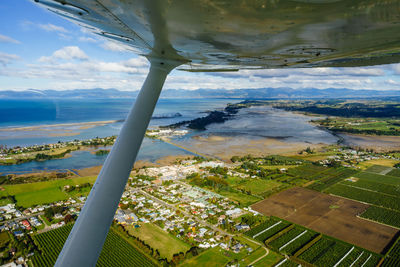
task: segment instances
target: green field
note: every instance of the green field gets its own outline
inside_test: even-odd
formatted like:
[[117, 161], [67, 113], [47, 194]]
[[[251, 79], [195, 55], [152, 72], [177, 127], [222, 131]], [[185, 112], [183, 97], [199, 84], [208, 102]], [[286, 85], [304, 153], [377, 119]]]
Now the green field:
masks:
[[389, 225], [396, 227], [400, 229], [400, 212], [379, 207], [374, 206], [370, 206], [365, 212], [361, 214], [361, 217], [364, 218], [379, 222], [384, 224]]
[[343, 184], [336, 184], [328, 189], [327, 192], [336, 195], [356, 200], [378, 206], [400, 211], [400, 197], [389, 195], [375, 191], [367, 190], [360, 188], [353, 187]]
[[391, 169], [390, 167], [379, 165], [372, 165], [372, 166], [368, 168], [364, 171], [369, 172], [380, 174], [380, 173], [385, 172]]
[[361, 172], [356, 174], [353, 176], [368, 181], [382, 183], [392, 185], [400, 185], [400, 178], [398, 177], [387, 175], [382, 175], [373, 173], [365, 172]]
[[308, 186], [306, 187], [318, 191], [322, 191], [335, 184], [343, 180], [356, 174], [358, 171], [353, 169], [342, 167], [338, 167], [340, 168], [330, 168], [322, 172], [321, 172], [315, 176], [314, 177], [315, 182]]
[[[351, 180], [346, 180], [342, 181], [328, 188], [325, 192], [370, 204], [371, 205], [361, 216], [361, 217], [396, 227], [400, 227], [400, 178], [389, 175], [385, 175], [369, 172], [361, 172], [353, 175], [357, 179]], [[367, 170], [381, 172], [388, 167], [378, 165], [374, 165]]]
[[242, 193], [241, 192], [234, 189], [229, 190], [224, 189], [216, 191], [219, 194], [229, 198], [239, 203], [239, 205], [246, 207], [256, 202], [261, 200], [262, 198], [251, 195], [246, 194]]
[[[96, 266], [108, 266], [106, 267], [115, 266], [157, 266], [156, 263], [143, 254], [129, 243], [111, 228], [106, 239], [104, 246]], [[40, 267], [53, 266], [59, 253], [60, 252], [67, 237], [72, 228], [72, 224], [64, 226], [32, 237], [40, 252], [35, 254], [32, 258], [32, 265]]]
[[[11, 185], [5, 185], [1, 187], [5, 189], [0, 192], [0, 196], [14, 196], [17, 202], [17, 205], [24, 207], [30, 207], [35, 205], [51, 203], [56, 201], [65, 200], [78, 195], [77, 192], [73, 191], [67, 193], [63, 191], [64, 185], [75, 185], [87, 183], [92, 183], [96, 180], [96, 176], [90, 176], [86, 177], [81, 177], [69, 179], [63, 179], [32, 183], [21, 184]], [[89, 190], [81, 194], [87, 194]]]
[[186, 267], [196, 267], [200, 266], [215, 267], [225, 266], [231, 259], [224, 255], [224, 250], [223, 250], [219, 247], [215, 247], [210, 249], [209, 249], [197, 256], [193, 258], [187, 260], [182, 264], [179, 266]]
[[254, 250], [251, 254], [244, 258], [241, 262], [242, 263], [246, 266], [253, 262], [255, 260], [266, 254], [266, 250], [262, 247], [257, 248], [259, 249]]
[[158, 250], [162, 258], [166, 258], [171, 261], [173, 255], [180, 252], [186, 253], [185, 252], [190, 249], [190, 245], [183, 242], [170, 234], [159, 227], [151, 223], [142, 223], [139, 228], [135, 228], [130, 226], [126, 227], [130, 235], [137, 237], [142, 240], [151, 247]]
[[282, 259], [282, 257], [281, 255], [270, 250], [267, 256], [258, 261], [254, 264], [253, 265], [254, 267], [258, 267], [273, 266], [277, 263]]
[[257, 194], [258, 195], [263, 193], [263, 192], [271, 190], [281, 185], [281, 183], [271, 180], [266, 180], [260, 179], [254, 178], [256, 179], [248, 179], [245, 183], [239, 184], [241, 185], [236, 188], [241, 189], [243, 189], [247, 191], [249, 191], [253, 194]]
[[400, 169], [396, 169], [398, 168], [394, 169], [387, 173], [387, 175], [398, 177], [400, 177]]

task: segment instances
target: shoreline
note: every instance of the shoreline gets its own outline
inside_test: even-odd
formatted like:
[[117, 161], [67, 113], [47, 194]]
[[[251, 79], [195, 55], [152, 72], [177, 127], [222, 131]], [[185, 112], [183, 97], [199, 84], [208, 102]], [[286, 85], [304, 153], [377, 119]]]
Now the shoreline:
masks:
[[101, 125], [109, 124], [124, 121], [122, 120], [106, 120], [104, 121], [91, 121], [87, 122], [67, 123], [48, 124], [29, 126], [17, 126], [3, 127], [5, 128], [0, 127], [0, 132], [17, 131], [32, 131], [36, 130], [43, 131], [49, 131], [48, 127], [49, 128], [66, 127], [77, 126], [81, 126], [86, 128], [78, 128], [81, 129], [87, 129], [86, 127]]

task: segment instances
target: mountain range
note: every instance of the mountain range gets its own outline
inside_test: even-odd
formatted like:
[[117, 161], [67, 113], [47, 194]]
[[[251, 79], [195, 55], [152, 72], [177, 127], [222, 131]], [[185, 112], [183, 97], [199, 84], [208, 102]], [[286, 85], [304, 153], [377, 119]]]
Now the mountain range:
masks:
[[[294, 89], [286, 87], [281, 87], [277, 88], [240, 89], [233, 90], [219, 89], [202, 89], [194, 90], [172, 89], [163, 90], [161, 94], [161, 98], [228, 98], [251, 99], [284, 99], [319, 98], [371, 98], [400, 97], [400, 90], [358, 90], [342, 88], [332, 88], [322, 89], [310, 88]], [[137, 96], [138, 91], [122, 91], [115, 89], [106, 89], [97, 88], [93, 89], [79, 89], [59, 91], [55, 90], [44, 90], [8, 91], [0, 91], [0, 99], [11, 99], [15, 98], [22, 99], [61, 98], [133, 98]]]

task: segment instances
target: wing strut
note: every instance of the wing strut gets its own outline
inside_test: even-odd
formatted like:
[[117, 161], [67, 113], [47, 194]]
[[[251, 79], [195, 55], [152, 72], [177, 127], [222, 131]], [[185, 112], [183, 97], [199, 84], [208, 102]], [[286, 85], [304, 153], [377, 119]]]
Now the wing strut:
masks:
[[112, 149], [105, 162], [99, 175], [75, 224], [56, 262], [55, 266], [72, 266], [76, 267], [81, 266], [95, 266], [113, 219], [119, 202], [143, 139], [165, 80], [170, 71], [181, 63], [177, 62], [165, 61], [161, 59], [149, 58], [151, 65], [148, 75], [134, 104], [126, 119], [118, 137]]

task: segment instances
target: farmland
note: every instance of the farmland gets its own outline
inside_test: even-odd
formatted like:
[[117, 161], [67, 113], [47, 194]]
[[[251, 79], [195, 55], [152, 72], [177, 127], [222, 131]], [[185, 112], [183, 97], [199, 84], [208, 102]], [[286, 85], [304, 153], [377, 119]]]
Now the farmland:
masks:
[[341, 167], [339, 168], [331, 168], [325, 171], [320, 173], [316, 176], [314, 178], [316, 181], [312, 184], [306, 187], [318, 191], [322, 191], [331, 186], [339, 182], [348, 177], [352, 176], [358, 172], [358, 171], [353, 169]]
[[400, 185], [400, 180], [398, 177], [387, 175], [382, 175], [373, 173], [365, 172], [361, 172], [353, 176], [367, 181], [369, 181], [381, 183], [392, 185]]
[[334, 237], [356, 245], [377, 253], [379, 253], [384, 250], [398, 230], [391, 227], [379, 224], [356, 217], [365, 211], [369, 206], [365, 204], [350, 200], [328, 195], [315, 191], [302, 188], [292, 188], [274, 195], [251, 206], [255, 210], [267, 216], [275, 216], [290, 221], [326, 235]]
[[368, 168], [364, 171], [369, 172], [380, 174], [384, 174], [392, 170], [393, 169], [387, 166], [379, 165], [372, 165], [372, 166]]
[[[400, 228], [400, 178], [395, 176], [390, 176], [388, 170], [393, 170], [385, 166], [373, 165], [367, 171], [358, 173], [354, 175], [354, 178], [340, 182], [328, 188], [325, 192], [332, 194], [356, 200], [362, 202], [367, 203], [371, 205], [366, 211], [361, 214], [361, 217], [396, 227]], [[382, 175], [381, 173], [387, 173], [386, 175]]]
[[380, 266], [387, 267], [396, 266], [400, 266], [400, 238], [399, 238], [387, 255], [382, 265]]
[[319, 240], [308, 249], [299, 256], [299, 258], [314, 265], [323, 267], [326, 266], [333, 266], [339, 262], [338, 266], [350, 266], [351, 264], [355, 264], [352, 266], [376, 266], [381, 257], [377, 254], [372, 253], [367, 251], [360, 248], [355, 247], [347, 243], [346, 243], [325, 236]]
[[393, 226], [399, 228], [400, 228], [400, 212], [379, 207], [374, 206], [370, 206], [365, 212], [361, 214], [361, 217], [364, 218], [379, 222], [384, 224]]
[[[157, 265], [135, 248], [124, 239], [122, 238], [111, 228], [111, 229], [108, 235], [96, 266], [127, 266], [127, 264], [131, 266], [155, 266]], [[32, 258], [33, 265], [42, 267], [47, 266], [53, 266], [59, 254], [68, 235], [72, 228], [72, 224], [71, 224], [40, 234], [33, 236], [34, 241], [41, 252], [40, 254], [35, 254]]]
[[336, 184], [327, 190], [327, 192], [336, 195], [341, 196], [363, 202], [371, 204], [382, 207], [389, 208], [400, 211], [400, 197], [384, 194], [375, 191], [362, 189], [363, 188], [358, 188], [350, 186], [343, 184]]
[[[380, 255], [350, 244], [316, 232], [298, 225], [292, 224], [284, 220], [275, 217], [271, 217], [268, 221], [253, 228], [246, 233], [246, 235], [265, 242], [266, 246], [282, 254], [291, 255], [293, 260], [299, 259], [301, 261], [307, 262], [320, 267], [339, 265], [337, 266], [349, 266], [353, 263], [353, 266], [376, 266], [381, 257]], [[285, 223], [286, 227], [282, 228], [267, 239], [259, 237], [267, 230], [271, 229], [271, 225], [276, 225], [276, 222], [281, 223]], [[292, 261], [281, 261], [282, 266], [294, 266]]]
[[386, 174], [392, 176], [400, 177], [400, 169], [392, 169], [391, 171]]

